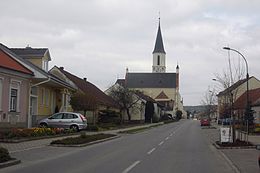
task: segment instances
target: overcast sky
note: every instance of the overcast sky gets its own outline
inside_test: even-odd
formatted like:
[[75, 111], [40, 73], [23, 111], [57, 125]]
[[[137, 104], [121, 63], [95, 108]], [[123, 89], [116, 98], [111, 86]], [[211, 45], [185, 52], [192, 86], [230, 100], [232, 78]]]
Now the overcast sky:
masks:
[[[81, 77], [86, 77], [91, 82], [104, 91], [115, 82], [117, 78], [124, 78], [126, 66], [130, 72], [152, 72], [152, 56], [158, 25], [158, 15], [160, 10], [162, 33], [166, 55], [166, 70], [174, 73], [178, 61], [180, 68], [180, 89], [185, 105], [199, 105], [207, 89], [216, 85], [212, 79], [217, 74], [221, 74], [227, 66], [228, 58], [228, 52], [222, 49], [223, 46], [229, 46], [238, 50], [246, 57], [249, 65], [249, 74], [260, 79], [260, 0], [75, 0], [71, 1], [67, 0], [1, 0], [0, 7], [0, 42], [9, 47], [25, 47], [29, 45], [36, 48], [41, 47], [49, 48], [52, 59], [50, 66], [62, 66], [68, 71]], [[235, 64], [238, 60], [244, 65], [238, 54], [231, 53], [231, 59]]]

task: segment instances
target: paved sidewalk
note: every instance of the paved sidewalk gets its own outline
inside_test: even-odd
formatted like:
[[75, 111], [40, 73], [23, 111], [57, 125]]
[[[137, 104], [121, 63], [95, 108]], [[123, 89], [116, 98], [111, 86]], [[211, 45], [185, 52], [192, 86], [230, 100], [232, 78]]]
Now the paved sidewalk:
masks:
[[[227, 159], [231, 161], [231, 164], [237, 168], [238, 172], [245, 173], [255, 173], [260, 172], [260, 170], [258, 164], [258, 157], [260, 153], [260, 151], [259, 151], [255, 149], [220, 149], [219, 151], [223, 153], [226, 157]], [[214, 127], [216, 127], [216, 129], [203, 129], [203, 131], [213, 144], [215, 141], [219, 141], [219, 128], [221, 127], [216, 124], [213, 124]], [[249, 141], [250, 142], [256, 145], [256, 144], [260, 144], [260, 136], [255, 136], [249, 135], [248, 139]]]
[[[0, 146], [5, 148], [8, 149], [9, 153], [13, 153], [20, 152], [27, 150], [44, 147], [48, 145], [54, 140], [56, 140], [69, 137], [74, 137], [80, 135], [80, 133], [76, 135], [74, 135], [66, 136], [43, 139], [28, 141], [17, 143], [6, 143], [0, 142]], [[135, 129], [146, 127], [150, 127], [158, 125], [164, 123], [155, 123], [153, 124], [148, 124], [131, 127], [122, 129], [111, 130], [107, 131], [95, 132], [88, 132], [87, 130], [86, 134], [88, 135], [100, 133], [105, 133], [116, 134], [121, 131], [125, 131]]]

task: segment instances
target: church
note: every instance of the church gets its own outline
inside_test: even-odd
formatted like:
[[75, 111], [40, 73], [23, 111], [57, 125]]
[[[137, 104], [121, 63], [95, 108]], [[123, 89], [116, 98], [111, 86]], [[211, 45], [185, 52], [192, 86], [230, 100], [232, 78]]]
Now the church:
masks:
[[166, 72], [166, 53], [164, 47], [160, 23], [160, 18], [158, 28], [154, 49], [152, 53], [153, 64], [151, 73], [142, 73], [130, 72], [126, 68], [125, 82], [125, 86], [131, 89], [138, 90], [149, 96], [159, 103], [164, 106], [165, 113], [175, 116], [176, 111], [178, 110], [182, 111], [184, 117], [186, 114], [183, 108], [183, 102], [179, 90], [179, 65], [176, 66], [176, 72]]

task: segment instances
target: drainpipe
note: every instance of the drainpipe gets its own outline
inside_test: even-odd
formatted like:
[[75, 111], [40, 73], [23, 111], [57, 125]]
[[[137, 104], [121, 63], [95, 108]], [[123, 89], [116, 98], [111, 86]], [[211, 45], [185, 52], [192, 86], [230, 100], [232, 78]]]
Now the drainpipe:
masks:
[[49, 82], [51, 79], [49, 76], [48, 79], [44, 81], [37, 83], [33, 85], [30, 85], [29, 83], [29, 95], [28, 93], [29, 97], [28, 114], [28, 118], [27, 125], [28, 128], [32, 127], [32, 123], [31, 116], [32, 116], [30, 111], [31, 97], [31, 88], [37, 86], [38, 86], [45, 83]]

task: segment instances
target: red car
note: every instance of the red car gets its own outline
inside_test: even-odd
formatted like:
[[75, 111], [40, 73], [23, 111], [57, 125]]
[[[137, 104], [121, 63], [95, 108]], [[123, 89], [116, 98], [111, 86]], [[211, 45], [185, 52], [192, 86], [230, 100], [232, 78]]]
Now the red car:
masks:
[[210, 126], [210, 122], [209, 119], [205, 118], [204, 118], [200, 120], [201, 126]]

